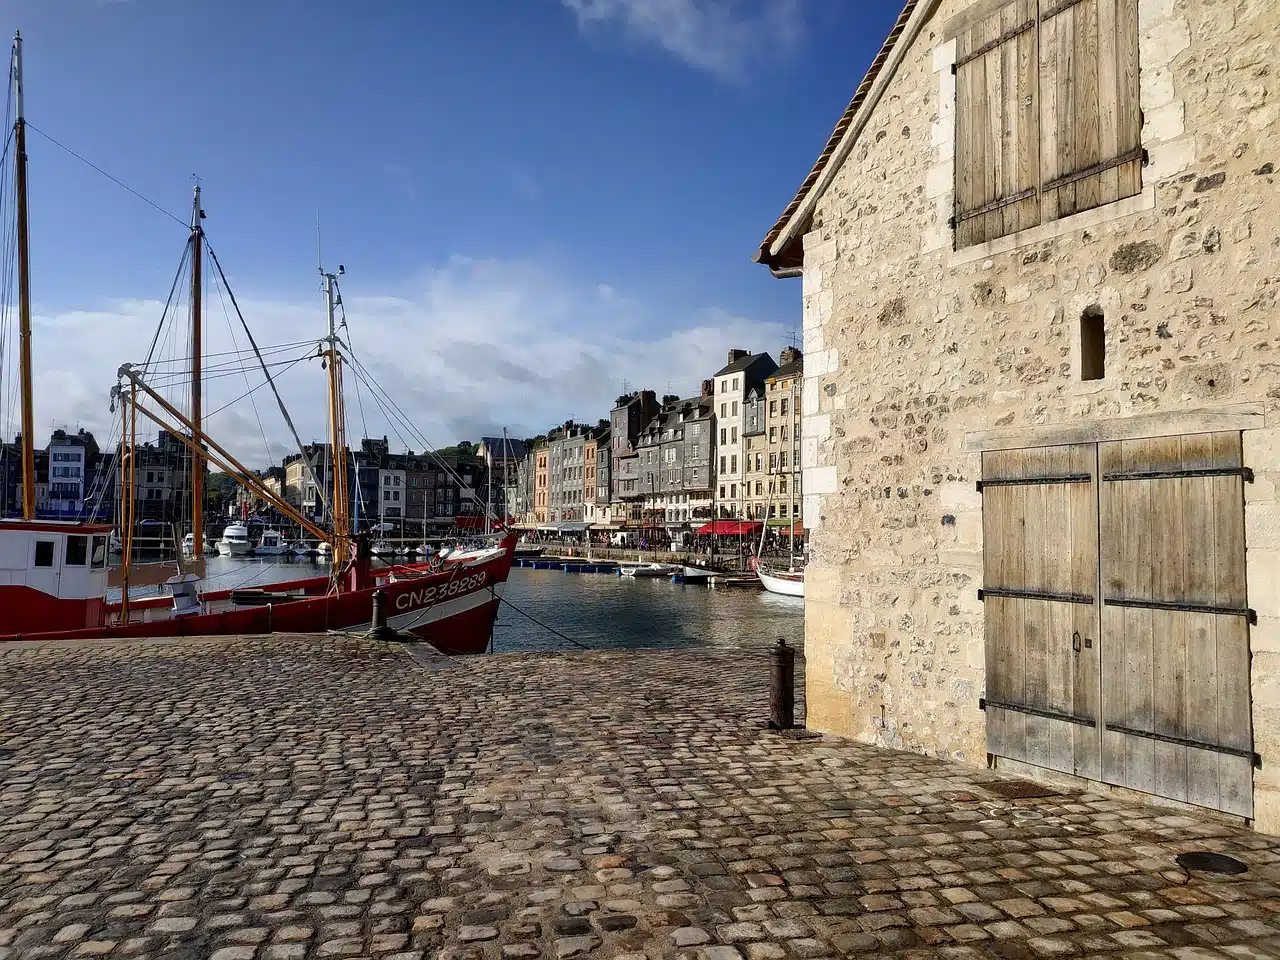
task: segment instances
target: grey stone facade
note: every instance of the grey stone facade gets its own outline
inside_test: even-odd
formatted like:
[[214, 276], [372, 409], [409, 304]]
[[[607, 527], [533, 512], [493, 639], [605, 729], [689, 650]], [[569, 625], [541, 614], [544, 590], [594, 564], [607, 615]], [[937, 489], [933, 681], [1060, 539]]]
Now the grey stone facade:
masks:
[[584, 426], [570, 421], [553, 432], [548, 436], [548, 486], [549, 492], [547, 524], [561, 524], [569, 522], [584, 522], [584, 446], [588, 429]]

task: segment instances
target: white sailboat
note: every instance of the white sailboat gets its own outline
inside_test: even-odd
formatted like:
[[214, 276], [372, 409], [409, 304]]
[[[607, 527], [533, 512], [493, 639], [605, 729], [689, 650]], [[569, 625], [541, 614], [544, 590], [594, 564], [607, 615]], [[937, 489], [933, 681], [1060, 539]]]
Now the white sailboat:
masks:
[[804, 570], [775, 571], [762, 564], [758, 564], [756, 570], [757, 575], [765, 589], [772, 593], [796, 597], [804, 597]]

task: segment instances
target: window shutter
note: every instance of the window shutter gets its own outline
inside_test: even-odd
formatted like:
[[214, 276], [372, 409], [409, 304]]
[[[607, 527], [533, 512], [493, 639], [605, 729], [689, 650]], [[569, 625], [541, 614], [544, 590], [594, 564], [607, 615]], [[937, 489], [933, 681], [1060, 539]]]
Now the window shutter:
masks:
[[1043, 185], [1041, 218], [1048, 221], [1130, 196], [1141, 190], [1141, 161], [1138, 77], [1138, 33], [1137, 0], [1046, 0], [1039, 30]]
[[1039, 223], [1039, 112], [1037, 107], [1036, 0], [1017, 0], [957, 36], [955, 242], [958, 249], [1031, 227]]

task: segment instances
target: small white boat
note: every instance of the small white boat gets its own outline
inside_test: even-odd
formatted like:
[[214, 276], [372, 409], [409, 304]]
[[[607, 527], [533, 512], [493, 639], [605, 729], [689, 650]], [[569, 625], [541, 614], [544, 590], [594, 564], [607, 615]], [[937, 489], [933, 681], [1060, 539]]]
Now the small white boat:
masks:
[[414, 551], [413, 551], [408, 547], [402, 544], [395, 549], [395, 556], [399, 557], [406, 558], [412, 555]]
[[266, 556], [278, 556], [289, 552], [288, 542], [284, 540], [279, 531], [268, 529], [263, 532], [259, 542], [254, 549], [255, 554]]
[[667, 577], [682, 569], [678, 566], [650, 562], [650, 563], [623, 564], [618, 567], [619, 576], [638, 578], [646, 578]]
[[241, 523], [234, 523], [227, 526], [224, 530], [223, 536], [218, 542], [219, 553], [230, 556], [248, 556], [254, 551], [249, 539], [247, 526]]
[[514, 557], [519, 558], [536, 558], [542, 556], [545, 551], [545, 547], [535, 544], [517, 543], [514, 552]]
[[322, 562], [329, 562], [332, 557], [332, 546], [329, 542], [321, 542], [317, 543], [316, 550], [317, 559]]
[[304, 540], [293, 541], [290, 547], [290, 551], [293, 556], [299, 558], [307, 558], [313, 556], [316, 552], [316, 546]]
[[[189, 557], [194, 556], [194, 548], [195, 542], [193, 533], [189, 532], [184, 536], [182, 544], [182, 549], [184, 556]], [[204, 540], [204, 554], [209, 555], [216, 552], [214, 546], [206, 537]]]
[[804, 597], [804, 570], [774, 571], [760, 564], [756, 571], [761, 583], [767, 591], [785, 596]]
[[680, 571], [676, 571], [683, 577], [685, 583], [705, 583], [709, 581], [711, 577], [716, 576], [716, 571], [696, 566], [684, 565]]
[[417, 546], [413, 552], [420, 557], [426, 557], [431, 555], [432, 549], [426, 544], [424, 543]]

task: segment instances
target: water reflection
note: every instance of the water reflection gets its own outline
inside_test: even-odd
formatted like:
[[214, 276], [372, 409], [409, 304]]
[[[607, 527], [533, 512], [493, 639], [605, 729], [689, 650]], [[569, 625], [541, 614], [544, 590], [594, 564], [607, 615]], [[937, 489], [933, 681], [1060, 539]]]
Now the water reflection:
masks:
[[[561, 571], [512, 569], [505, 595], [510, 602], [543, 623], [593, 649], [615, 649], [703, 645], [718, 646], [767, 645], [782, 637], [798, 649], [803, 643], [803, 600], [759, 591], [674, 584], [664, 579], [631, 579], [609, 574], [566, 574]], [[329, 569], [326, 565], [283, 558], [237, 558], [209, 556], [204, 589], [221, 590], [321, 575]], [[579, 648], [503, 604], [494, 632], [495, 652], [575, 650]]]

